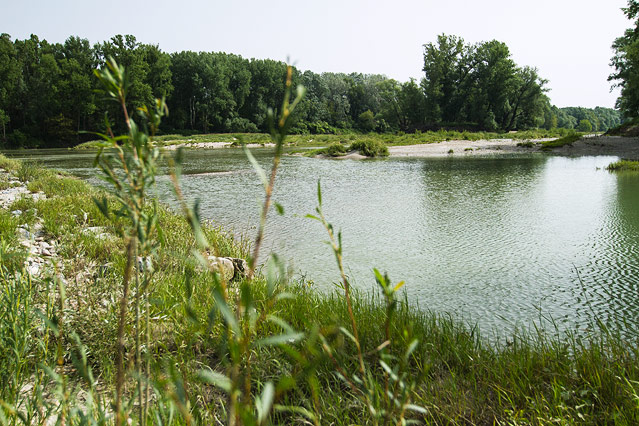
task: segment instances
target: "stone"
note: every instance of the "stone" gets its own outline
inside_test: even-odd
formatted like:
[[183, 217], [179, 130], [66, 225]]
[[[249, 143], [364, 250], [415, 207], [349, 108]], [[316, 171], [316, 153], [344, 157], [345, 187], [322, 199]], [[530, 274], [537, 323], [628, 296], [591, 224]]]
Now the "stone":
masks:
[[139, 271], [152, 272], [153, 272], [153, 265], [152, 258], [149, 256], [141, 257], [143, 256], [138, 256], [137, 261], [137, 266]]
[[20, 238], [26, 240], [30, 240], [32, 235], [29, 231], [24, 228], [20, 227], [18, 229], [18, 233]]
[[223, 280], [228, 282], [228, 281], [232, 280], [235, 274], [235, 268], [233, 262], [228, 258], [212, 256], [209, 256], [208, 259], [212, 270], [218, 272]]
[[15, 216], [19, 216], [23, 214], [22, 210], [16, 209], [18, 210], [15, 210], [11, 211], [11, 214]]
[[33, 263], [26, 268], [28, 273], [33, 276], [34, 276], [38, 275], [40, 271], [40, 267], [38, 264], [34, 263]]

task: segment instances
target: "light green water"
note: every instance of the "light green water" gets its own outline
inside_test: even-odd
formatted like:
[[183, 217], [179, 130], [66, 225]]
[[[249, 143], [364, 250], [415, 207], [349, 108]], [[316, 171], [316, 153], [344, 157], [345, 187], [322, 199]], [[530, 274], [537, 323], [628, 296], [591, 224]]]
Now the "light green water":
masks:
[[[267, 227], [266, 250], [278, 253], [299, 274], [303, 274], [322, 290], [331, 289], [340, 276], [320, 224], [304, 217], [315, 209], [317, 180], [321, 178], [325, 215], [343, 234], [345, 264], [354, 286], [366, 291], [375, 288], [372, 267], [388, 272], [393, 281], [405, 280], [407, 299], [419, 308], [454, 313], [486, 330], [505, 331], [538, 323], [547, 328], [549, 318], [561, 330], [584, 332], [597, 320], [630, 333], [639, 327], [639, 174], [612, 174], [602, 169], [617, 157], [588, 157], [576, 158], [534, 156], [520, 157], [409, 159], [389, 159], [373, 161], [342, 161], [284, 157], [273, 198], [285, 208], [285, 216], [270, 215]], [[184, 189], [190, 199], [200, 198], [202, 216], [253, 239], [262, 195], [261, 184], [240, 149], [189, 151], [185, 166]], [[68, 170], [86, 178], [96, 175], [90, 164], [94, 154], [63, 151], [30, 152], [49, 166]], [[161, 198], [168, 201], [172, 197], [165, 178], [160, 178]], [[265, 151], [256, 151], [259, 161], [266, 166], [269, 159]]]

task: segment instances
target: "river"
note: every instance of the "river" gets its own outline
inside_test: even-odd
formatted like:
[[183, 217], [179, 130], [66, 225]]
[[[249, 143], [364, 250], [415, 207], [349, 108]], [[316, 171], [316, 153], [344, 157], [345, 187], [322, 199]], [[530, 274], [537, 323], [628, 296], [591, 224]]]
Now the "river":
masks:
[[[387, 272], [394, 282], [404, 280], [407, 299], [418, 308], [451, 313], [488, 333], [537, 326], [560, 331], [569, 330], [584, 334], [598, 321], [629, 334], [639, 327], [639, 174], [613, 174], [602, 169], [617, 157], [562, 157], [532, 155], [458, 158], [394, 158], [362, 161], [284, 157], [273, 198], [285, 208], [283, 217], [272, 212], [267, 225], [265, 253], [274, 252], [287, 261], [291, 269], [322, 291], [331, 290], [340, 277], [322, 226], [304, 216], [315, 211], [317, 181], [321, 180], [325, 216], [343, 233], [345, 266], [354, 286], [366, 292], [376, 288], [372, 268]], [[254, 238], [263, 191], [260, 181], [240, 149], [187, 151], [183, 186], [189, 200], [200, 199], [201, 216], [250, 239]], [[36, 158], [47, 166], [63, 169], [96, 183], [96, 170], [91, 167], [94, 153], [62, 150], [45, 150], [8, 154], [20, 158]], [[160, 199], [173, 199], [166, 176], [159, 177]], [[267, 168], [270, 160], [268, 150], [254, 150], [259, 162]]]

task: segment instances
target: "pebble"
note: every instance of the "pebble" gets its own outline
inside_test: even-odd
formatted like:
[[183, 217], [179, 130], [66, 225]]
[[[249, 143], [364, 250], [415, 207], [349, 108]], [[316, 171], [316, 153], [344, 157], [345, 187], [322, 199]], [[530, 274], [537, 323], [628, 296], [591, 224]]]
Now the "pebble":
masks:
[[23, 239], [30, 240], [32, 235], [30, 232], [23, 228], [18, 228], [18, 232], [20, 237]]
[[11, 211], [11, 214], [15, 216], [19, 216], [23, 213], [22, 210], [18, 210], [20, 209]]

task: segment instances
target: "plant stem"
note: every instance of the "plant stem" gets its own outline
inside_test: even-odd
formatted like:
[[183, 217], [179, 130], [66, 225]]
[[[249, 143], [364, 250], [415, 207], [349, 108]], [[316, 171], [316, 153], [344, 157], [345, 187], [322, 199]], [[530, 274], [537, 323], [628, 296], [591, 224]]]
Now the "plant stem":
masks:
[[135, 238], [130, 237], [127, 246], [127, 261], [123, 281], [123, 294], [120, 303], [120, 307], [118, 329], [118, 338], [116, 364], [116, 399], [115, 403], [116, 419], [116, 426], [120, 426], [123, 424], [122, 411], [122, 404], [124, 380], [125, 376], [124, 365], [124, 330], [125, 326], [128, 301], [129, 284], [134, 263], [134, 254], [136, 250], [137, 242]]

